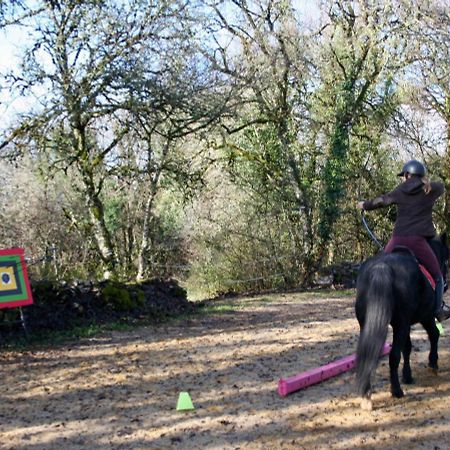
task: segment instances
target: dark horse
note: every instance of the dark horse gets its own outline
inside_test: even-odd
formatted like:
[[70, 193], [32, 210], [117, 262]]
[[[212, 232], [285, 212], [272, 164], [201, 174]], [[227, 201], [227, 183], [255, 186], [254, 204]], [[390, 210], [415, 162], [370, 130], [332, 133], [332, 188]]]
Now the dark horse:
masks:
[[[435, 298], [434, 290], [420, 269], [417, 260], [406, 248], [389, 254], [380, 253], [364, 262], [359, 271], [357, 282], [357, 293], [355, 309], [360, 328], [360, 334], [357, 349], [356, 387], [358, 395], [362, 397], [361, 407], [365, 409], [372, 409], [371, 392], [371, 379], [377, 367], [379, 356], [386, 339], [389, 324], [391, 324], [393, 332], [392, 348], [389, 355], [391, 390], [393, 396], [399, 398], [404, 396], [398, 377], [398, 369], [402, 352], [404, 363], [402, 373], [403, 382], [410, 385], [413, 381], [410, 364], [411, 343], [410, 334], [411, 325], [420, 323], [426, 331], [430, 340], [429, 367], [437, 372], [438, 367], [438, 345], [439, 333], [434, 320]], [[446, 243], [446, 235], [429, 241], [439, 261], [444, 278], [446, 279], [449, 250]]]

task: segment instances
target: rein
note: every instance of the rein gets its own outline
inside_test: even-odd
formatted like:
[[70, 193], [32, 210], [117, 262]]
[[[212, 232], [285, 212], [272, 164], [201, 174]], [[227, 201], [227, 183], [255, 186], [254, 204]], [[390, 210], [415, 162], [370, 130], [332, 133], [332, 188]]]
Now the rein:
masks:
[[365, 216], [365, 212], [363, 209], [361, 213], [362, 222], [364, 226], [372, 240], [376, 243], [381, 250], [383, 250], [384, 247], [383, 246], [376, 237], [369, 227], [366, 221]]

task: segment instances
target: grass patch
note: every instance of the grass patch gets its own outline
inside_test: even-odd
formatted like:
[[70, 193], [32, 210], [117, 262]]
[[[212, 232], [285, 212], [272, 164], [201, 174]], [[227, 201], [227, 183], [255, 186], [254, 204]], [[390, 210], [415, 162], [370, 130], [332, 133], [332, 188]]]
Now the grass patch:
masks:
[[85, 338], [90, 338], [98, 336], [106, 332], [119, 331], [128, 331], [145, 324], [132, 320], [122, 320], [103, 324], [93, 324], [76, 326], [68, 330], [35, 332], [26, 336], [25, 333], [13, 340], [8, 340], [1, 344], [0, 351], [22, 351], [37, 348], [62, 345]]
[[220, 314], [227, 313], [232, 313], [242, 309], [242, 305], [239, 305], [235, 303], [211, 303], [199, 308], [198, 312], [202, 315], [210, 315], [218, 313]]

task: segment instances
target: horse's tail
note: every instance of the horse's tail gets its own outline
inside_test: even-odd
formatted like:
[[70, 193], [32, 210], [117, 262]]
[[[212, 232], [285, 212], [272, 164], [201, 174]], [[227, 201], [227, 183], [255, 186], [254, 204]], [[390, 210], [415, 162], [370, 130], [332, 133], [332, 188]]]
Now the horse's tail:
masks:
[[386, 339], [389, 324], [392, 315], [394, 296], [393, 290], [394, 276], [391, 268], [383, 262], [379, 262], [370, 268], [370, 272], [364, 280], [368, 283], [364, 286], [365, 308], [365, 316], [357, 347], [356, 389], [358, 394], [363, 397], [370, 395], [371, 378], [377, 367], [380, 354]]

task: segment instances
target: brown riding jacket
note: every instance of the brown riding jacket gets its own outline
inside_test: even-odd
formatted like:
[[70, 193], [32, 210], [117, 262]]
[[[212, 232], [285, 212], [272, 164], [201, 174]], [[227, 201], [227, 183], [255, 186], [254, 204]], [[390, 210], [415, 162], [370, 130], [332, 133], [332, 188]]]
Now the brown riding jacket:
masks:
[[363, 203], [363, 210], [371, 210], [396, 203], [397, 209], [397, 216], [393, 232], [393, 236], [422, 236], [426, 238], [431, 238], [435, 236], [436, 232], [432, 219], [432, 209], [434, 204], [437, 199], [444, 191], [444, 185], [439, 182], [431, 182], [431, 190], [427, 195], [423, 189], [424, 185], [420, 177], [412, 177], [401, 183], [395, 190]]

